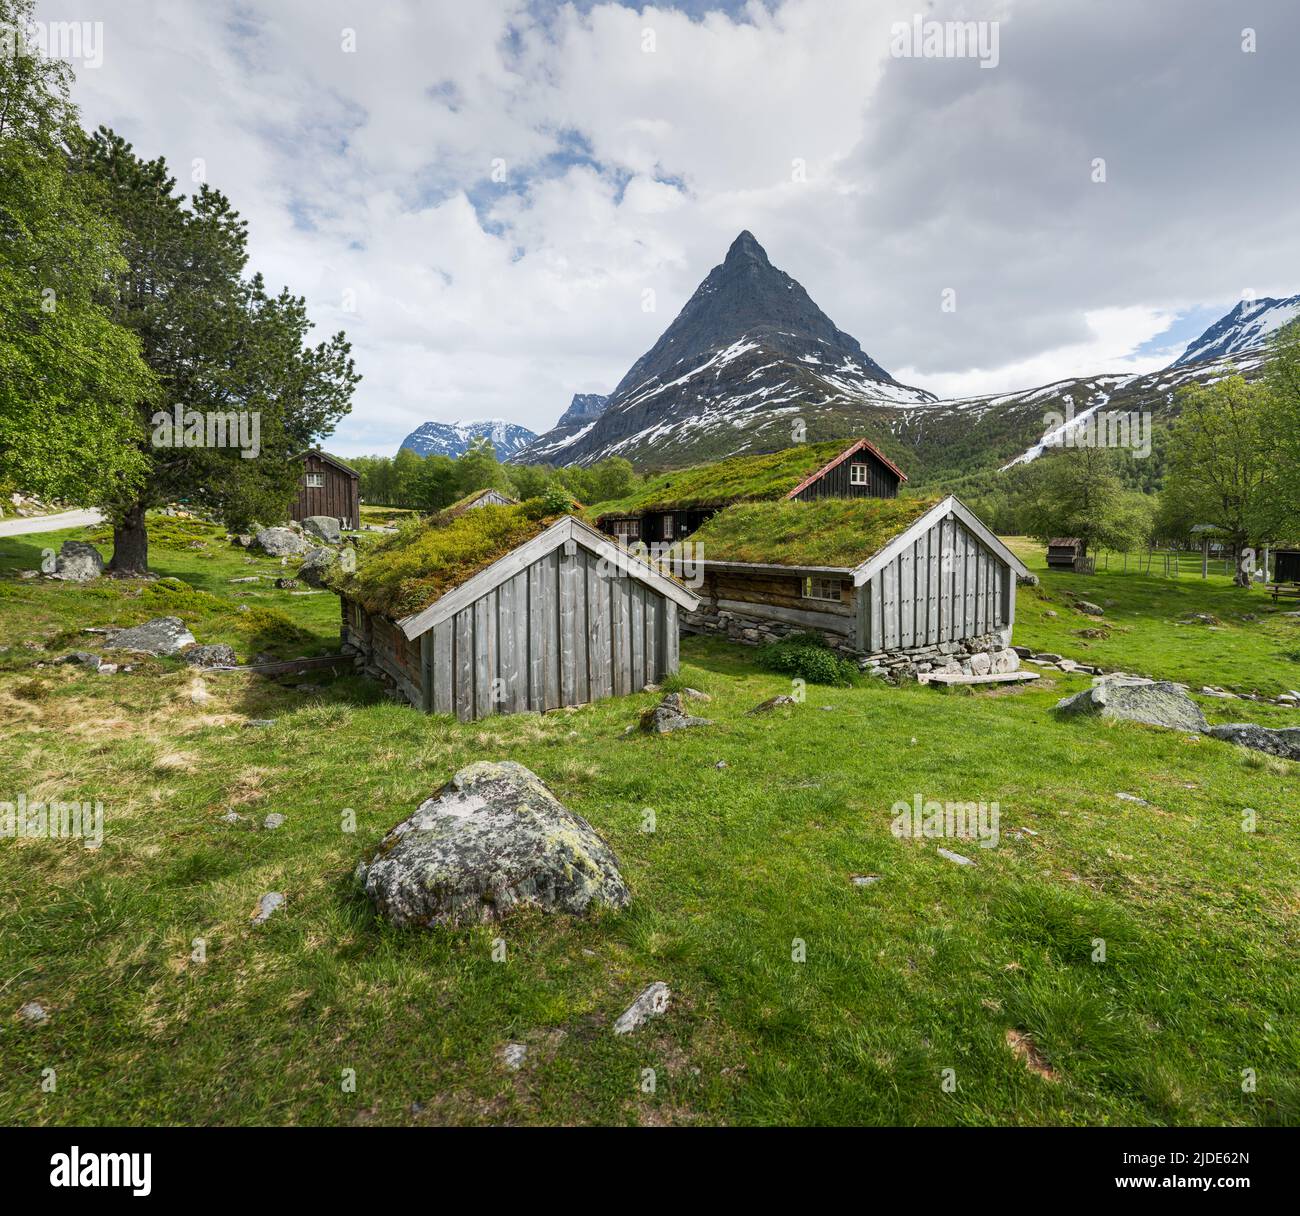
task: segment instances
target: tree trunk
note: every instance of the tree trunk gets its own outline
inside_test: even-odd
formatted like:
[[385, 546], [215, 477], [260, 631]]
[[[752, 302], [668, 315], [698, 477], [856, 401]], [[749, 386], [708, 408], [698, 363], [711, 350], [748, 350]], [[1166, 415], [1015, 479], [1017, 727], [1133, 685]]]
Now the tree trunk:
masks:
[[119, 576], [141, 576], [148, 573], [147, 564], [148, 539], [145, 521], [145, 507], [143, 503], [136, 503], [114, 520], [113, 553], [108, 569], [110, 573]]

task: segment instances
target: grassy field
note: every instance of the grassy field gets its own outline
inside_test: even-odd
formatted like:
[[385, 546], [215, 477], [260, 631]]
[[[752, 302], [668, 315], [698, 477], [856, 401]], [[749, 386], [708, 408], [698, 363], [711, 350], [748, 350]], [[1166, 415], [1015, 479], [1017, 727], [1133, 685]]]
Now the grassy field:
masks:
[[[744, 711], [790, 686], [754, 667], [746, 650], [688, 638], [683, 647], [684, 676], [712, 694], [713, 727], [666, 737], [623, 736], [650, 694], [557, 713], [462, 725], [390, 703], [365, 681], [194, 674], [172, 660], [148, 660], [115, 677], [40, 662], [70, 649], [76, 626], [127, 623], [175, 610], [203, 641], [231, 641], [240, 652], [311, 653], [337, 644], [336, 601], [227, 580], [281, 569], [210, 539], [155, 548], [153, 566], [193, 591], [120, 584], [74, 588], [15, 576], [64, 537], [0, 540], [0, 763], [13, 797], [102, 800], [107, 828], [100, 850], [71, 841], [0, 841], [0, 1123], [523, 1123], [1300, 1124], [1300, 842], [1298, 766], [1178, 733], [1054, 720], [1050, 706], [1088, 680], [1062, 676], [1026, 688], [962, 694], [924, 688], [809, 689], [804, 705], [754, 718]], [[467, 761], [511, 758], [530, 766], [612, 843], [635, 897], [628, 911], [587, 921], [526, 915], [486, 928], [399, 934], [375, 920], [350, 875], [383, 834]], [[1039, 595], [1021, 594], [1016, 641], [1154, 674], [1267, 689], [1297, 683], [1300, 620], [1273, 613], [1259, 592], [1103, 573], [1088, 579], [1048, 574]], [[899, 839], [889, 831], [895, 803], [916, 798], [999, 803], [1000, 844]], [[611, 1035], [612, 1020], [653, 980], [672, 987], [669, 1013], [625, 1039]], [[1296, 711], [1204, 700], [1210, 718], [1297, 723]], [[1111, 605], [1108, 640], [1077, 637], [1096, 624], [1069, 608], [1068, 591]], [[265, 926], [249, 926], [259, 896], [274, 889], [288, 898]], [[1008, 1033], [1029, 1035], [1046, 1079], [1008, 1046]], [[519, 1072], [498, 1061], [506, 1041], [530, 1046]], [[1225, 622], [1220, 631], [1169, 622], [1203, 610]], [[16, 1016], [28, 1000], [50, 1011], [40, 1026]], [[975, 859], [974, 868], [945, 861], [936, 844]], [[256, 826], [272, 811], [287, 818], [274, 832]]]

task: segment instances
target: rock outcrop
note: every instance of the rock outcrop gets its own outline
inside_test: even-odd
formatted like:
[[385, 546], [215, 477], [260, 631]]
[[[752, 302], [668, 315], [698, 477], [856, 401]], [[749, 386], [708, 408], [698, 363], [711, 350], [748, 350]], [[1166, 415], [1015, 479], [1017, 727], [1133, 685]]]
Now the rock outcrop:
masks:
[[1105, 717], [1132, 721], [1192, 733], [1204, 733], [1208, 726], [1200, 709], [1184, 691], [1171, 682], [1108, 677], [1099, 680], [1090, 688], [1060, 701], [1056, 707], [1057, 712], [1067, 716], [1096, 714]]

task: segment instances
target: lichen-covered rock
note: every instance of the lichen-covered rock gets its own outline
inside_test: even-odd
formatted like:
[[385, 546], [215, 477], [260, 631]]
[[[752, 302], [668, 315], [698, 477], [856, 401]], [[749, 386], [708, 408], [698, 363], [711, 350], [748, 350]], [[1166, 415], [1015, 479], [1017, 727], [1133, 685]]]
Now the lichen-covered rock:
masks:
[[106, 646], [111, 649], [147, 653], [155, 655], [173, 655], [186, 647], [194, 645], [196, 640], [180, 618], [170, 616], [157, 618], [138, 626], [112, 632], [106, 639]]
[[258, 531], [255, 540], [256, 546], [269, 555], [276, 557], [296, 556], [305, 553], [310, 546], [302, 535], [286, 527], [272, 527]]
[[1292, 760], [1300, 761], [1300, 727], [1270, 728], [1248, 723], [1234, 723], [1211, 726], [1208, 731], [1211, 736], [1234, 744]]
[[223, 643], [192, 646], [184, 652], [183, 659], [188, 664], [202, 668], [225, 667], [237, 666], [237, 659], [233, 646]]
[[1077, 600], [1074, 605], [1081, 613], [1094, 616], [1100, 616], [1104, 615], [1104, 610], [1101, 606], [1089, 601], [1083, 600]]
[[691, 727], [713, 725], [712, 720], [687, 714], [681, 694], [671, 693], [664, 696], [660, 703], [651, 709], [643, 712], [640, 721], [641, 727], [645, 732], [662, 734]]
[[103, 574], [105, 567], [102, 557], [95, 546], [86, 542], [66, 541], [61, 547], [55, 563], [55, 571], [51, 577], [67, 581], [89, 581]]
[[993, 653], [991, 657], [991, 671], [996, 674], [1003, 674], [1015, 672], [1020, 669], [1020, 656], [1015, 648], [1004, 648]]
[[341, 531], [339, 522], [335, 517], [318, 516], [306, 517], [302, 522], [303, 531], [307, 534], [327, 543], [335, 544], [341, 542]]
[[334, 550], [322, 547], [310, 549], [297, 573], [297, 577], [312, 587], [322, 587], [325, 575], [331, 566], [339, 560], [338, 555]]
[[455, 925], [496, 920], [525, 905], [581, 915], [596, 907], [624, 907], [631, 899], [614, 854], [586, 820], [565, 808], [534, 773], [513, 761], [474, 763], [456, 773], [452, 780], [388, 833], [364, 873], [364, 887], [380, 914], [398, 927]]
[[1098, 714], [1104, 717], [1128, 720], [1191, 733], [1204, 733], [1208, 726], [1200, 709], [1184, 691], [1170, 681], [1150, 681], [1110, 677], [1099, 680], [1091, 688], [1057, 702], [1056, 710], [1064, 715]]

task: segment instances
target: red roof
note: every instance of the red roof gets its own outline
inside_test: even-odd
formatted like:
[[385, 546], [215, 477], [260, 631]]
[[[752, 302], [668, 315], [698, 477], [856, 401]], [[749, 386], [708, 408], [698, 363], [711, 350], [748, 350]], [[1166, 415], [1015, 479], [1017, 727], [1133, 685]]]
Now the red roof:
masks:
[[906, 474], [886, 456], [872, 443], [864, 438], [855, 442], [826, 464], [808, 476], [786, 495], [785, 499], [793, 499], [800, 493], [847, 459], [861, 451], [867, 451], [898, 476], [902, 483], [908, 480]]

